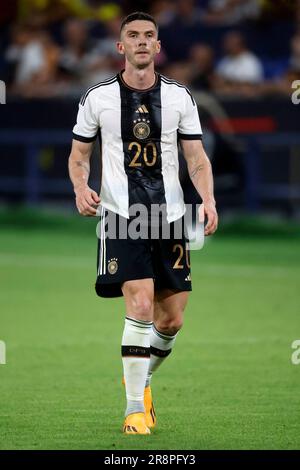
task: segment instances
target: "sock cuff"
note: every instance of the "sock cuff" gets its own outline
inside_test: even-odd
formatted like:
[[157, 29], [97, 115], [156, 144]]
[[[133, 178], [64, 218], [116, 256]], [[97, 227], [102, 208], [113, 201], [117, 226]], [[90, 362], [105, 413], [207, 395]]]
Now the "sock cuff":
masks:
[[125, 318], [125, 322], [122, 339], [122, 346], [139, 347], [146, 348], [150, 348], [150, 338], [151, 332], [152, 322], [146, 322], [133, 319], [129, 317]]
[[153, 323], [154, 322], [150, 321], [138, 320], [131, 317], [125, 316], [125, 324], [126, 324], [140, 328], [146, 328], [150, 329], [152, 327]]
[[170, 335], [163, 333], [162, 333], [156, 328], [154, 323], [153, 322], [152, 327], [153, 333], [160, 338], [167, 341], [171, 341], [171, 340], [175, 339], [178, 333], [177, 333], [174, 335]]

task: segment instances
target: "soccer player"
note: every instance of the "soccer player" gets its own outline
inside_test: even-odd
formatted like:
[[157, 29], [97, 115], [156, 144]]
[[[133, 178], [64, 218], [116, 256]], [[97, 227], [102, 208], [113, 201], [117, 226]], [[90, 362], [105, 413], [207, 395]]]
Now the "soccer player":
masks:
[[[152, 375], [170, 354], [183, 321], [183, 315], [191, 285], [189, 258], [184, 234], [178, 235], [174, 227], [177, 222], [182, 223], [185, 210], [183, 195], [178, 176], [178, 139], [182, 147], [191, 179], [202, 199], [207, 220], [204, 233], [211, 236], [217, 228], [217, 214], [215, 204], [211, 166], [201, 143], [202, 133], [196, 104], [189, 90], [179, 83], [155, 72], [154, 59], [160, 50], [157, 25], [153, 17], [141, 12], [131, 14], [122, 21], [118, 52], [125, 56], [125, 69], [115, 76], [88, 89], [81, 98], [76, 124], [73, 130], [73, 142], [69, 162], [69, 173], [74, 186], [78, 211], [82, 216], [95, 216], [100, 213], [100, 225], [98, 245], [98, 269], [96, 285], [97, 295], [105, 297], [124, 296], [126, 313], [121, 349], [127, 402], [123, 432], [127, 434], [149, 434], [156, 421], [150, 386]], [[127, 226], [126, 237], [108, 237], [104, 235], [108, 219], [112, 214], [117, 220], [129, 223], [134, 219], [131, 210], [137, 203], [149, 210], [156, 205], [165, 207], [165, 213], [155, 219], [159, 229], [158, 237], [131, 237]], [[100, 196], [88, 186], [91, 150], [98, 135], [100, 139], [102, 154], [102, 176]], [[162, 237], [162, 226], [170, 228], [170, 237]], [[148, 215], [142, 224], [153, 220]]]

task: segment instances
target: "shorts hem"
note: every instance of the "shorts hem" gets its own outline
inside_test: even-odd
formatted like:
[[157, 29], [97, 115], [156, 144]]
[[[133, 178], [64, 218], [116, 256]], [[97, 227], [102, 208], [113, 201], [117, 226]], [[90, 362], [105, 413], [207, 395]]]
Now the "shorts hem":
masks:
[[125, 282], [130, 281], [148, 279], [154, 279], [153, 275], [146, 274], [148, 275], [135, 275], [132, 277], [130, 276], [123, 280], [114, 283], [112, 282], [98, 282], [96, 281], [95, 285], [95, 289], [98, 296], [106, 298], [121, 297], [123, 296], [123, 293], [121, 287]]

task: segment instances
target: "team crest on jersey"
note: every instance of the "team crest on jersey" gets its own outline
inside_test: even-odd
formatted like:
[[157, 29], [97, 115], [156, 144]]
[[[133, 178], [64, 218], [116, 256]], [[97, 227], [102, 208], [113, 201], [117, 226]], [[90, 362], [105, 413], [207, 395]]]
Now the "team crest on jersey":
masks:
[[109, 259], [108, 266], [108, 270], [111, 275], [115, 274], [116, 273], [118, 269], [118, 265], [117, 260], [118, 259], [114, 258], [110, 260]]
[[134, 125], [133, 132], [136, 138], [142, 140], [147, 138], [150, 134], [150, 129], [149, 125], [145, 122], [138, 122], [138, 123]]
[[139, 118], [134, 120], [133, 122], [134, 126], [133, 129], [134, 136], [138, 139], [143, 140], [147, 138], [150, 134], [150, 121], [148, 118], [149, 112], [146, 106], [142, 105], [134, 112], [139, 114]]

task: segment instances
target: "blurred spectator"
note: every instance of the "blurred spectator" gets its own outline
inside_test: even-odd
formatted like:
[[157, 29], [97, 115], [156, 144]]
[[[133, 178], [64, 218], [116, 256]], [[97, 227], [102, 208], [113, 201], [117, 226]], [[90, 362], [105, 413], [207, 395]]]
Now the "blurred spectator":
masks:
[[187, 27], [192, 27], [196, 25], [200, 22], [201, 16], [201, 11], [196, 5], [195, 0], [176, 0], [176, 13], [175, 20], [176, 20]]
[[297, 12], [299, 13], [300, 4], [300, 0], [260, 0], [261, 4], [261, 19], [270, 21], [283, 20], [294, 20], [297, 16]]
[[[2, 36], [2, 53], [0, 57], [0, 75], [7, 83], [10, 91], [23, 96], [78, 96], [89, 86], [111, 76], [123, 67], [123, 57], [118, 54], [116, 47], [124, 9], [130, 5], [130, 11], [143, 8], [154, 15], [159, 25], [164, 50], [156, 57], [156, 67], [167, 75], [197, 90], [214, 92], [221, 94], [249, 96], [272, 93], [290, 93], [292, 80], [299, 79], [300, 45], [300, 0], [198, 0], [142, 0], [136, 3], [132, 0], [12, 0], [0, 10], [0, 22], [14, 17], [18, 8], [18, 17], [26, 20], [13, 27], [11, 44], [7, 47], [8, 37], [5, 27]], [[228, 33], [223, 40], [224, 27], [257, 18], [276, 20], [271, 23], [258, 23], [256, 28], [247, 29], [247, 25], [242, 27], [251, 43], [263, 61], [264, 73], [260, 60], [247, 48], [243, 35], [238, 32]], [[292, 18], [298, 22], [298, 31], [292, 39], [290, 47], [291, 53], [288, 67], [288, 42], [294, 33], [292, 22], [280, 22]], [[219, 57], [221, 44], [224, 49], [224, 56], [215, 69], [215, 54]]]
[[53, 42], [48, 33], [42, 30], [37, 29], [28, 23], [27, 25], [15, 26], [12, 32], [12, 43], [7, 50], [5, 56], [13, 71], [12, 85], [13, 91], [24, 91], [28, 85], [31, 87], [35, 84], [44, 83], [51, 80], [56, 74], [59, 55], [59, 49]]
[[176, 12], [176, 4], [170, 0], [157, 0], [152, 2], [151, 3], [151, 8], [150, 13], [155, 19], [156, 20], [159, 27], [165, 27], [167, 26], [174, 20]]
[[68, 13], [65, 5], [64, 4], [64, 0], [18, 0], [18, 17], [19, 21], [23, 23], [30, 21], [34, 18], [36, 23], [41, 27], [46, 27], [52, 23], [62, 20], [66, 18]]
[[175, 80], [186, 86], [191, 87], [192, 73], [191, 65], [187, 62], [172, 62], [165, 67], [163, 72], [167, 77]]
[[299, 78], [300, 70], [300, 31], [292, 38], [291, 43], [291, 51], [290, 66], [290, 70], [295, 72], [298, 76]]
[[214, 74], [214, 54], [213, 50], [209, 45], [198, 43], [191, 47], [189, 56], [192, 67], [192, 72], [191, 85], [193, 88], [205, 91], [209, 91], [213, 88]]
[[81, 19], [71, 18], [64, 25], [64, 36], [66, 43], [62, 50], [60, 58], [60, 69], [68, 73], [70, 77], [81, 82], [83, 87], [88, 86], [96, 82], [106, 78], [112, 74], [112, 67], [110, 59], [106, 51], [101, 54], [96, 40], [90, 38], [87, 23]]
[[204, 22], [209, 25], [231, 25], [238, 24], [246, 20], [252, 19], [256, 19], [259, 15], [260, 9], [260, 0], [210, 0], [208, 6], [208, 11], [204, 14], [203, 19]]
[[122, 20], [121, 16], [117, 16], [105, 22], [104, 29], [106, 36], [98, 40], [96, 48], [99, 56], [103, 57], [107, 57], [110, 61], [110, 66], [112, 71], [118, 71], [122, 69], [124, 65], [124, 56], [119, 55], [116, 45], [117, 41], [119, 41], [120, 37], [120, 28]]
[[296, 80], [300, 80], [300, 31], [292, 38], [290, 44], [291, 54], [288, 68], [281, 78], [276, 80], [267, 82], [263, 85], [262, 90], [264, 94], [276, 94], [281, 93], [291, 95], [292, 91], [292, 83]]
[[165, 25], [161, 25], [160, 32], [160, 37], [169, 60], [176, 62], [186, 60], [187, 56], [187, 52], [190, 48], [192, 44], [196, 43], [202, 35], [200, 22], [201, 16], [201, 10], [196, 5], [195, 0], [178, 0], [174, 1], [175, 13]]
[[86, 0], [61, 0], [66, 7], [68, 11], [69, 15], [84, 19], [92, 19], [105, 22], [112, 19], [121, 14], [120, 1]]
[[105, 33], [106, 33], [105, 37], [98, 41], [97, 46], [99, 54], [105, 56], [109, 56], [113, 58], [118, 62], [120, 62], [120, 55], [117, 50], [116, 44], [120, 37], [120, 30], [122, 19], [120, 16], [115, 16], [105, 22]]
[[247, 49], [243, 35], [241, 33], [233, 31], [224, 36], [224, 44], [225, 56], [219, 63], [217, 69], [216, 92], [223, 94], [238, 94], [251, 95], [256, 93], [256, 85], [261, 83], [263, 80], [263, 68], [261, 63], [257, 57], [252, 52]]
[[19, 16], [22, 21], [32, 18], [32, 17], [39, 18], [41, 26], [45, 26], [55, 21], [61, 20], [71, 16], [75, 16], [84, 19], [93, 19], [102, 21], [106, 21], [121, 13], [120, 2], [116, 0], [103, 2], [103, 0], [19, 0]]

